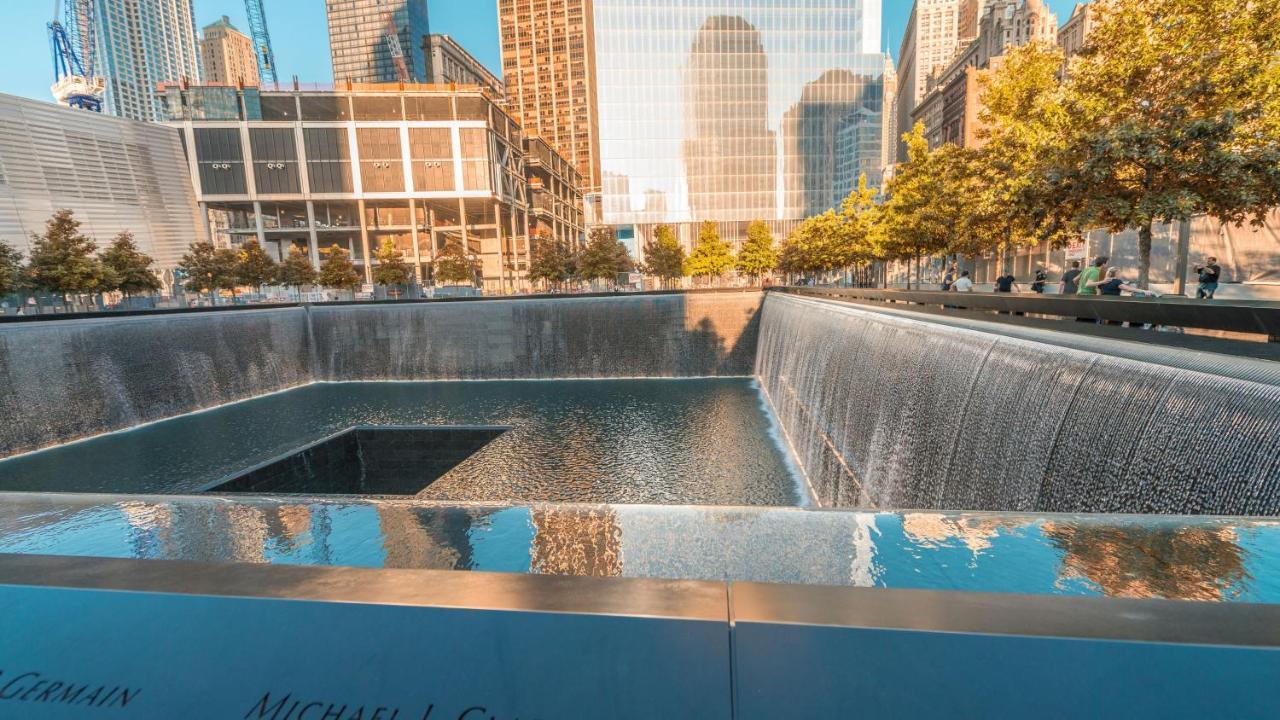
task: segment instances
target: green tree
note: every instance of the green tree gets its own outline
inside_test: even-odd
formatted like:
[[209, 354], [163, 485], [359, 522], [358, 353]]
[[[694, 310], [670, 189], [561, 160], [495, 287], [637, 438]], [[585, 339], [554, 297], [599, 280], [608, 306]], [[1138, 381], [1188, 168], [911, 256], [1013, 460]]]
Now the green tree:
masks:
[[377, 263], [373, 269], [373, 279], [376, 284], [387, 286], [403, 285], [408, 282], [410, 270], [401, 253], [391, 238], [383, 238], [380, 242], [379, 246], [375, 253], [375, 259]]
[[956, 204], [962, 200], [953, 193], [951, 180], [955, 174], [954, 167], [963, 155], [964, 149], [947, 143], [934, 150], [929, 149], [922, 123], [917, 123], [911, 132], [903, 136], [908, 148], [908, 162], [900, 165], [888, 188], [888, 199], [883, 206], [883, 249], [888, 258], [914, 261], [916, 281], [920, 283], [920, 258], [941, 252], [949, 245], [956, 220], [963, 215]]
[[1063, 151], [1072, 120], [1066, 108], [1060, 77], [1064, 61], [1062, 51], [1054, 45], [1034, 43], [1010, 50], [997, 70], [979, 72], [981, 104], [977, 135], [982, 144], [979, 150], [957, 153], [947, 179], [960, 211], [951, 251], [971, 255], [1012, 245], [1062, 241], [1064, 234], [1079, 234], [1070, 219], [1076, 210], [1067, 196], [1052, 189], [1044, 171]]
[[318, 274], [311, 262], [308, 250], [297, 245], [291, 245], [287, 257], [278, 267], [276, 281], [282, 284], [293, 287], [300, 292], [302, 286], [316, 284]]
[[541, 281], [553, 287], [560, 287], [572, 277], [574, 268], [574, 254], [568, 243], [562, 239], [541, 235], [535, 237], [532, 243], [532, 256], [529, 268], [529, 279], [535, 282]]
[[22, 285], [23, 268], [22, 263], [22, 254], [7, 243], [0, 241], [0, 297], [16, 293]]
[[43, 235], [33, 234], [28, 267], [28, 279], [35, 288], [58, 294], [65, 300], [67, 294], [95, 292], [102, 283], [103, 269], [93, 254], [96, 249], [95, 243], [80, 232], [80, 224], [70, 209], [63, 209], [56, 212], [46, 223], [46, 229]]
[[738, 271], [750, 277], [753, 284], [759, 284], [761, 276], [773, 271], [778, 266], [779, 258], [778, 253], [774, 246], [774, 240], [768, 225], [762, 220], [755, 220], [748, 224], [747, 238], [738, 255], [736, 265]]
[[191, 245], [188, 252], [181, 258], [178, 269], [185, 277], [185, 287], [197, 293], [208, 292], [213, 301], [217, 290], [232, 290], [236, 287], [239, 255], [235, 250], [216, 248], [211, 242], [201, 241]]
[[645, 245], [645, 259], [644, 272], [660, 279], [663, 287], [670, 287], [672, 282], [684, 276], [685, 253], [672, 228], [666, 224], [655, 227], [653, 239]]
[[1139, 233], [1139, 285], [1148, 285], [1153, 222], [1185, 221], [1202, 212], [1227, 223], [1262, 222], [1266, 213], [1280, 202], [1280, 3], [1257, 0], [1113, 0], [1097, 4], [1099, 16], [1085, 52], [1069, 66], [1067, 104], [1074, 131], [1055, 171], [1059, 191], [1078, 197], [1080, 222], [1116, 231], [1134, 227]]
[[152, 268], [154, 262], [151, 257], [139, 251], [132, 235], [127, 231], [121, 231], [107, 248], [100, 255], [100, 259], [110, 278], [110, 290], [118, 290], [127, 296], [143, 293], [154, 293], [161, 289], [162, 283]]
[[238, 256], [236, 271], [236, 279], [238, 284], [252, 287], [256, 289], [273, 281], [277, 272], [277, 266], [275, 262], [265, 251], [256, 240], [247, 240], [241, 246]]
[[632, 263], [624, 245], [616, 240], [613, 229], [607, 226], [595, 227], [590, 231], [587, 245], [578, 257], [578, 276], [588, 281], [605, 280], [608, 285], [615, 287], [618, 275], [631, 269]]
[[734, 258], [730, 247], [720, 237], [717, 224], [713, 221], [704, 221], [700, 229], [698, 242], [685, 261], [685, 274], [698, 278], [717, 279], [734, 266]]
[[318, 284], [324, 287], [342, 290], [352, 290], [360, 285], [360, 276], [354, 266], [346, 249], [336, 245], [323, 249], [325, 257], [321, 264], [317, 279]]
[[462, 283], [475, 284], [475, 263], [466, 253], [461, 243], [455, 240], [450, 240], [435, 260], [434, 267], [434, 275], [436, 282], [453, 285]]

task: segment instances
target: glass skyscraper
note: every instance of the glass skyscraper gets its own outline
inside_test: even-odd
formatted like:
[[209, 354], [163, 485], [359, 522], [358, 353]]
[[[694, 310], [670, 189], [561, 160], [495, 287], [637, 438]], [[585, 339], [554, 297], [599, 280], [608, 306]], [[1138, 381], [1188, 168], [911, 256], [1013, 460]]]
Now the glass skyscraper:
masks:
[[430, 34], [427, 0], [325, 0], [334, 80], [339, 83], [388, 83], [398, 81], [398, 70], [389, 33], [393, 24], [409, 82], [425, 82], [427, 77], [424, 57], [421, 50], [423, 38]]
[[769, 220], [779, 232], [806, 216], [838, 205], [863, 170], [878, 182], [882, 137], [884, 61], [880, 46], [881, 0], [594, 0], [603, 222], [619, 227], [624, 238], [634, 225], [638, 240], [646, 239], [654, 223], [684, 225], [679, 234], [687, 238], [690, 226], [706, 219], [720, 222], [722, 235], [734, 238], [750, 219]]
[[157, 84], [185, 80], [196, 82], [201, 79], [200, 60], [191, 0], [100, 0], [96, 12], [96, 52], [95, 73], [107, 79], [105, 96], [106, 110], [111, 114], [132, 119], [148, 121], [164, 119], [165, 107], [155, 91]]

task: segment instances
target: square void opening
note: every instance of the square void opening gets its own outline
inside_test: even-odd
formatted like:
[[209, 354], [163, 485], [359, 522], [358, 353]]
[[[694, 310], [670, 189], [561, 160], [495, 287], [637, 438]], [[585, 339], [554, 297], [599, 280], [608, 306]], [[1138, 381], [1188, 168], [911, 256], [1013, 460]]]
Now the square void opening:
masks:
[[414, 495], [511, 428], [502, 426], [355, 426], [223, 480], [207, 488], [204, 492], [265, 494]]

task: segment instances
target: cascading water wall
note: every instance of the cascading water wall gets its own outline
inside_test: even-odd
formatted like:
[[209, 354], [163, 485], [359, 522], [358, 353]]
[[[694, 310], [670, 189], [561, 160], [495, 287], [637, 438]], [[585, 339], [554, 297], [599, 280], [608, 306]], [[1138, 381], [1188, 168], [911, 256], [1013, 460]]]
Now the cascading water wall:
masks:
[[770, 293], [762, 311], [756, 372], [819, 503], [824, 506], [929, 509], [1242, 515], [1280, 515], [1280, 386], [1145, 362], [815, 300]]

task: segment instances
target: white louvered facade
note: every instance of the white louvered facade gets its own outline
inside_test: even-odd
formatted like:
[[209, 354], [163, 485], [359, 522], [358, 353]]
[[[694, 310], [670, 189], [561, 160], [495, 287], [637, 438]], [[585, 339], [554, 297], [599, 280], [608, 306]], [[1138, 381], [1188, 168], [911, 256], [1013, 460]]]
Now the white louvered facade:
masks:
[[103, 247], [122, 229], [133, 233], [141, 250], [153, 257], [159, 269], [173, 268], [191, 243], [208, 236], [199, 216], [179, 133], [173, 128], [57, 106], [53, 104], [0, 94], [0, 239], [27, 254], [31, 234], [42, 232], [46, 221], [57, 209], [72, 208], [85, 233]]

